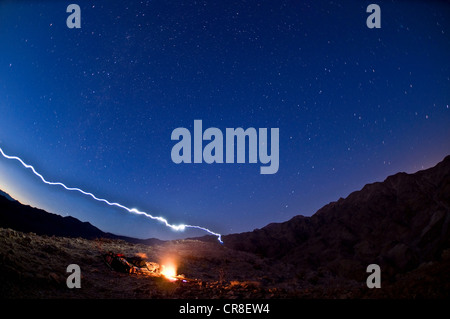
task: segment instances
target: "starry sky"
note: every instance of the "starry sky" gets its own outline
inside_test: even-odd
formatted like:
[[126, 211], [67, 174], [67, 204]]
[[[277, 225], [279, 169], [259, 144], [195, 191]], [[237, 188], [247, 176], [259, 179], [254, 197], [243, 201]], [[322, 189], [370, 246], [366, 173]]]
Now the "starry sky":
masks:
[[[19, 1], [0, 1], [0, 146], [6, 154], [19, 156], [49, 180], [80, 188], [112, 201], [166, 218], [171, 222], [203, 226], [222, 234], [250, 231], [273, 222], [282, 222], [300, 214], [309, 216], [322, 206], [400, 171], [410, 173], [433, 166], [450, 153], [450, 5], [442, 1], [250, 1], [83, 1]], [[17, 162], [0, 158], [0, 188], [21, 202], [65, 216], [70, 215], [113, 233], [142, 238], [154, 237], [168, 239], [205, 235], [200, 231], [175, 232], [157, 222], [94, 201], [83, 195], [45, 184]], [[202, 119], [203, 127], [232, 128], [279, 128], [279, 171], [271, 175], [260, 175], [260, 164], [174, 164], [171, 159], [171, 133], [175, 128], [184, 127], [192, 131], [195, 119]], [[81, 7], [81, 29], [68, 29], [66, 6], [75, 2]], [[374, 2], [381, 7], [381, 29], [368, 29], [366, 7]]]

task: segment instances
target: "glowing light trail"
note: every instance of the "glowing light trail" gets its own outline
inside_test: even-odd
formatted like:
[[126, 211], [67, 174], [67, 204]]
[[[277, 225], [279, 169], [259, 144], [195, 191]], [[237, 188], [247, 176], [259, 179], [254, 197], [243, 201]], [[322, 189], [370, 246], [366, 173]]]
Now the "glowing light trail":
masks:
[[221, 239], [221, 234], [216, 233], [204, 227], [193, 225], [186, 225], [182, 224], [178, 225], [173, 225], [168, 222], [165, 218], [157, 216], [153, 216], [145, 212], [137, 210], [136, 208], [129, 208], [121, 204], [113, 202], [108, 201], [108, 200], [96, 197], [94, 194], [84, 191], [78, 188], [69, 187], [64, 184], [60, 182], [50, 182], [45, 179], [41, 174], [36, 171], [34, 167], [30, 165], [25, 163], [22, 159], [16, 156], [11, 156], [4, 153], [0, 146], [0, 152], [3, 157], [7, 159], [19, 161], [25, 168], [29, 169], [45, 183], [44, 184], [61, 186], [69, 191], [76, 191], [88, 196], [92, 198], [97, 201], [106, 203], [110, 206], [115, 206], [123, 209], [129, 212], [144, 216], [151, 219], [156, 220], [164, 224], [172, 229], [176, 231], [183, 231], [187, 228], [192, 228], [201, 230], [206, 232], [217, 237], [220, 243], [223, 243]]

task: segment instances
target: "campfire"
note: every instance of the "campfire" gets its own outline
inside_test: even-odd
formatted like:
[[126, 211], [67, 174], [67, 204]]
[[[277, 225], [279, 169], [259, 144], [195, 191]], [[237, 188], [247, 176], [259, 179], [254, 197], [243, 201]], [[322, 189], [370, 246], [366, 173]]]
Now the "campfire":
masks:
[[177, 275], [177, 266], [173, 259], [165, 259], [163, 264], [148, 261], [146, 253], [138, 253], [131, 257], [127, 257], [122, 254], [118, 254], [111, 252], [106, 253], [102, 256], [106, 264], [112, 269], [119, 272], [154, 277], [162, 277], [172, 282], [181, 280], [185, 283], [184, 275]]
[[173, 264], [169, 264], [165, 265], [161, 265], [161, 268], [160, 273], [166, 278], [171, 281], [175, 281], [178, 280], [177, 275], [177, 270], [175, 265]]

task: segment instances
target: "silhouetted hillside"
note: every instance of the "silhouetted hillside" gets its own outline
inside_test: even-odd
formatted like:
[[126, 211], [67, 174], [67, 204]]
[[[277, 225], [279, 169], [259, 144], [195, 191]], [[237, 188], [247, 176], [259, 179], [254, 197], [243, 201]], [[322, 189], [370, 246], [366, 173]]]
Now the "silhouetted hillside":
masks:
[[428, 261], [440, 260], [444, 250], [450, 248], [450, 156], [447, 156], [443, 161], [434, 167], [414, 174], [399, 173], [389, 177], [385, 181], [366, 185], [362, 190], [351, 193], [348, 197], [329, 204], [320, 209], [311, 217], [297, 216], [286, 222], [270, 224], [261, 229], [246, 233], [223, 236], [226, 246], [234, 249], [252, 252], [268, 257], [279, 259], [296, 265], [301, 269], [321, 269], [332, 274], [358, 279], [365, 275], [367, 264], [376, 263], [382, 267], [385, 278], [392, 278], [397, 274], [409, 271]]
[[24, 205], [17, 201], [7, 194], [1, 191], [0, 196], [0, 228], [9, 228], [23, 232], [32, 232], [41, 235], [67, 237], [79, 237], [87, 239], [104, 238], [117, 239], [121, 239], [129, 242], [136, 243], [153, 244], [163, 242], [157, 239], [140, 239], [116, 235], [102, 231], [88, 222], [83, 222], [73, 217], [69, 216], [65, 217], [47, 212], [43, 210]]
[[1, 190], [0, 191], [0, 196], [2, 196], [11, 201], [15, 201], [10, 195], [5, 192]]

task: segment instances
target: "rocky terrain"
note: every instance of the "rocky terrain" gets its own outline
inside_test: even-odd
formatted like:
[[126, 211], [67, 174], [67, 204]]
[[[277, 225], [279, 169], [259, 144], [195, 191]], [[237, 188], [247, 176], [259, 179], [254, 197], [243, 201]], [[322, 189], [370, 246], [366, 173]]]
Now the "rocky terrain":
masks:
[[[339, 299], [358, 298], [448, 298], [450, 289], [450, 250], [445, 250], [439, 260], [421, 264], [417, 269], [397, 275], [394, 282], [382, 282], [382, 289], [368, 289], [364, 279], [360, 281], [334, 275], [322, 267], [315, 269], [302, 269], [284, 262], [262, 257], [249, 253], [232, 250], [219, 244], [195, 240], [180, 240], [152, 246], [131, 243], [120, 240], [103, 239], [91, 240], [75, 238], [41, 236], [31, 233], [26, 234], [9, 229], [0, 229], [0, 297], [5, 298], [43, 298], [134, 299], [149, 298], [220, 299], [313, 298]], [[172, 282], [163, 277], [150, 277], [142, 275], [120, 273], [109, 268], [104, 262], [102, 256], [107, 251], [120, 252], [128, 256], [145, 254], [147, 260], [163, 264], [165, 259], [169, 258], [175, 261], [178, 273], [186, 278], [186, 282], [180, 280]], [[81, 289], [69, 289], [66, 284], [66, 280], [69, 275], [66, 271], [68, 264], [78, 264], [81, 270]]]
[[[80, 235], [76, 236], [79, 224], [69, 219], [70, 236], [12, 230], [3, 224], [0, 231], [0, 296], [4, 298], [205, 298], [249, 299], [276, 298], [450, 298], [450, 292], [450, 156], [446, 158], [433, 168], [412, 174], [400, 173], [389, 177], [383, 182], [366, 185], [362, 190], [352, 193], [348, 197], [326, 205], [311, 217], [297, 216], [287, 222], [268, 225], [252, 232], [224, 236], [224, 246], [207, 237], [165, 242], [135, 242], [127, 238], [115, 238], [100, 232], [98, 237], [86, 236], [85, 229], [93, 230], [92, 225], [82, 225]], [[177, 266], [177, 272], [187, 279], [172, 282], [161, 276], [152, 277], [136, 274], [125, 274], [112, 270], [104, 262], [101, 255], [109, 251], [130, 256], [138, 254], [155, 263], [164, 264], [170, 258]], [[69, 264], [77, 264], [81, 267], [82, 289], [69, 289], [66, 285], [66, 269]], [[380, 265], [382, 289], [369, 289], [366, 285], [366, 266], [374, 263]], [[19, 203], [4, 198], [0, 208], [1, 220], [8, 220], [8, 209], [22, 210]], [[56, 221], [67, 226], [67, 220], [51, 217]], [[45, 225], [46, 215], [40, 215], [40, 223]], [[27, 219], [24, 224], [33, 226]]]
[[412, 174], [401, 173], [388, 177], [385, 181], [366, 185], [362, 190], [352, 193], [348, 197], [326, 205], [310, 217], [297, 216], [284, 223], [272, 224], [252, 232], [224, 236], [224, 243], [229, 248], [256, 253], [264, 257], [274, 258], [296, 266], [300, 276], [305, 269], [319, 269], [333, 276], [343, 277], [360, 281], [364, 278], [367, 265], [374, 263], [380, 265], [385, 281], [394, 282], [401, 276], [429, 262], [440, 262], [450, 247], [450, 155], [433, 168]]
[[[291, 272], [291, 267], [283, 263], [261, 258], [249, 253], [233, 251], [219, 244], [190, 240], [173, 241], [158, 245], [133, 244], [122, 240], [101, 239], [93, 240], [74, 238], [41, 236], [30, 233], [26, 234], [9, 229], [0, 229], [0, 282], [0, 296], [8, 298], [223, 298], [271, 298], [288, 296], [291, 287], [286, 274]], [[167, 258], [177, 265], [177, 273], [186, 277], [185, 281], [172, 282], [163, 277], [151, 277], [138, 274], [125, 274], [110, 269], [104, 262], [102, 255], [108, 251], [119, 252], [127, 256], [139, 255], [145, 256], [146, 260], [163, 264]], [[68, 264], [78, 264], [81, 270], [81, 289], [67, 289], [66, 279], [70, 274], [65, 272]]]

